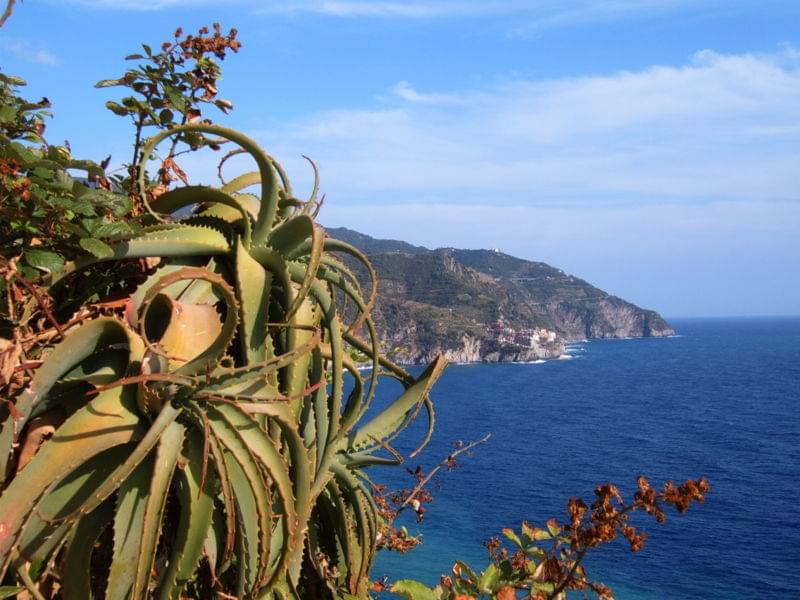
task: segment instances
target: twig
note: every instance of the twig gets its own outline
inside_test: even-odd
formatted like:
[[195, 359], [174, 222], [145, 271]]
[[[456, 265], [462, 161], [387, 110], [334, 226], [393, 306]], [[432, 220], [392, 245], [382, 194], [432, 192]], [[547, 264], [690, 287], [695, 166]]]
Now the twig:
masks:
[[431, 471], [426, 477], [421, 480], [408, 497], [400, 506], [398, 513], [408, 506], [416, 496], [435, 475], [442, 468], [448, 465], [457, 456], [472, 449], [477, 446], [488, 441], [491, 437], [491, 433], [487, 433], [484, 437], [458, 449], [453, 452], [436, 466]]
[[44, 596], [40, 593], [35, 584], [31, 579], [27, 569], [21, 564], [17, 564], [17, 571], [22, 582], [27, 590], [35, 600], [45, 600]]
[[0, 28], [4, 25], [6, 21], [12, 14], [14, 5], [16, 0], [7, 0], [6, 7], [2, 15], [0, 15]]
[[63, 330], [53, 314], [48, 307], [41, 296], [32, 284], [31, 284], [24, 278], [15, 273], [14, 272], [13, 278], [20, 283], [32, 294], [47, 318], [52, 323], [62, 339], [64, 339], [65, 335]]

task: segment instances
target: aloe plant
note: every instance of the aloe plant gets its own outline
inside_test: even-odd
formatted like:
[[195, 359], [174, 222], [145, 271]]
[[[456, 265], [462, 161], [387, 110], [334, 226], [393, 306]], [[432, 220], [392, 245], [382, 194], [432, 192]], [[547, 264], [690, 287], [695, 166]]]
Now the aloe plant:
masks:
[[[138, 172], [140, 197], [148, 199], [146, 164], [163, 139], [191, 133], [216, 136], [234, 143], [253, 158], [258, 168], [218, 187], [188, 186], [169, 191], [148, 202], [149, 221], [141, 230], [97, 246], [50, 278], [50, 291], [81, 285], [82, 275], [99, 264], [147, 257], [158, 264], [125, 302], [124, 313], [101, 316], [75, 326], [49, 351], [27, 387], [16, 397], [0, 431], [0, 582], [25, 588], [35, 597], [56, 580], [64, 598], [86, 598], [102, 590], [107, 598], [208, 597], [218, 592], [241, 598], [292, 598], [310, 594], [365, 596], [380, 522], [363, 469], [394, 460], [377, 454], [424, 407], [433, 427], [433, 407], [427, 394], [446, 366], [439, 357], [417, 378], [382, 357], [369, 313], [378, 287], [374, 271], [359, 250], [328, 237], [314, 219], [320, 205], [315, 188], [310, 200], [298, 201], [282, 168], [252, 140], [237, 132], [213, 125], [193, 124], [162, 131], [144, 147]], [[400, 380], [405, 390], [381, 412], [366, 414], [381, 376]], [[358, 261], [371, 277], [366, 292], [348, 264]], [[361, 371], [348, 354], [354, 349], [370, 358], [372, 369]], [[49, 423], [53, 436], [38, 447], [37, 426]], [[244, 193], [251, 186], [259, 186], [259, 194]]]

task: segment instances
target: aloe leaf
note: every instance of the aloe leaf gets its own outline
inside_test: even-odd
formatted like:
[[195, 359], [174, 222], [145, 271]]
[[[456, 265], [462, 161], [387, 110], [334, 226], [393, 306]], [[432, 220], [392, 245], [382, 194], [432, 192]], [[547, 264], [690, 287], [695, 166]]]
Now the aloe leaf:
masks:
[[154, 466], [154, 456], [151, 454], [120, 484], [116, 498], [116, 507], [113, 528], [114, 534], [113, 553], [114, 559], [111, 563], [106, 589], [106, 596], [110, 598], [129, 598], [136, 575], [140, 549], [145, 509], [147, 501], [147, 493]]
[[85, 600], [92, 597], [91, 573], [91, 557], [97, 540], [103, 532], [112, 522], [114, 510], [114, 504], [113, 500], [108, 500], [95, 510], [79, 520], [65, 552], [62, 572], [63, 600]]
[[[343, 368], [352, 376], [353, 384], [342, 414], [340, 429], [342, 433], [346, 433], [350, 429], [357, 419], [363, 404], [363, 382], [357, 364], [346, 355], [344, 353], [341, 358]], [[323, 345], [322, 349], [324, 358], [330, 358], [329, 348]]]
[[370, 286], [370, 294], [365, 304], [365, 308], [363, 314], [367, 315], [371, 310], [377, 298], [378, 290], [378, 275], [370, 261], [363, 252], [353, 246], [342, 241], [330, 238], [326, 238], [324, 245], [325, 252], [336, 252], [348, 255], [357, 261], [361, 266], [365, 268], [369, 276]]
[[[92, 510], [118, 489], [121, 484], [147, 456], [156, 445], [164, 431], [172, 424], [183, 409], [179, 406], [175, 406], [170, 402], [166, 402], [156, 418], [150, 426], [129, 455], [96, 489], [93, 497], [82, 506], [79, 512], [84, 514]], [[74, 519], [78, 513], [72, 513], [62, 519], [68, 521]]]
[[261, 183], [261, 177], [259, 172], [255, 171], [256, 172], [249, 172], [239, 175], [230, 181], [224, 184], [221, 189], [225, 192], [231, 194], [237, 193], [247, 188]]
[[284, 407], [276, 407], [270, 416], [276, 420], [289, 447], [292, 461], [291, 471], [281, 455], [254, 419], [241, 409], [231, 404], [215, 404], [214, 410], [219, 411], [237, 431], [250, 450], [258, 459], [277, 488], [283, 504], [283, 526], [286, 531], [286, 540], [276, 567], [276, 572], [280, 572], [291, 555], [301, 552], [303, 535], [310, 510], [310, 501], [309, 497], [310, 483], [308, 459], [290, 416]]
[[281, 254], [270, 248], [263, 246], [252, 246], [249, 251], [252, 257], [269, 271], [273, 274], [273, 279], [275, 290], [282, 292], [282, 297], [277, 298], [283, 303], [284, 310], [288, 310], [293, 301], [294, 295], [294, 291], [291, 278], [288, 271], [288, 266], [287, 262]]
[[265, 360], [266, 354], [267, 320], [272, 274], [264, 269], [248, 252], [242, 242], [237, 242], [236, 253], [236, 271], [237, 289], [239, 297], [241, 314], [241, 340], [247, 359], [248, 363], [259, 362]]
[[112, 318], [102, 317], [88, 322], [67, 335], [65, 339], [54, 348], [40, 368], [36, 372], [27, 389], [16, 399], [15, 408], [19, 416], [15, 419], [9, 418], [3, 423], [0, 433], [0, 476], [6, 473], [12, 445], [16, 440], [15, 431], [19, 433], [35, 407], [44, 400], [53, 386], [64, 374], [69, 372], [95, 352], [99, 350], [115, 344], [126, 344], [130, 353], [131, 366], [135, 367], [144, 352], [144, 347], [140, 339], [119, 321]]
[[323, 254], [325, 234], [323, 229], [315, 225], [313, 219], [306, 214], [294, 217], [275, 228], [267, 239], [268, 245], [284, 255], [288, 255], [291, 251], [301, 245], [304, 240], [310, 239], [310, 248], [304, 259], [305, 271], [292, 304], [287, 311], [286, 320], [290, 319], [307, 295], [314, 280]]
[[218, 384], [214, 384], [204, 387], [202, 392], [197, 397], [205, 397], [213, 399], [247, 400], [253, 402], [263, 402], [284, 401], [288, 398], [267, 381], [263, 370], [236, 377], [232, 377], [228, 380]]
[[[378, 356], [378, 364], [386, 370], [386, 374], [396, 379], [404, 384], [412, 385], [415, 380], [413, 375], [398, 365], [389, 360], [384, 356]], [[373, 346], [352, 333], [345, 332], [343, 336], [346, 342], [364, 354], [371, 355]]]
[[314, 330], [318, 325], [319, 318], [312, 304], [309, 299], [305, 299], [294, 315], [287, 337], [287, 351], [294, 353], [294, 359], [287, 365], [284, 378], [286, 395], [295, 399], [290, 401], [295, 415], [299, 415], [303, 402], [302, 394], [306, 388], [309, 381], [309, 370], [312, 357], [310, 349], [305, 352], [304, 348], [311, 344], [314, 337]]
[[347, 510], [342, 494], [335, 479], [331, 479], [326, 486], [325, 490], [318, 496], [315, 507], [317, 518], [320, 523], [319, 527], [331, 532], [326, 538], [327, 551], [328, 555], [335, 559], [335, 564], [347, 568], [348, 572], [353, 572], [357, 568], [354, 564], [355, 558], [350, 557], [351, 549], [356, 543], [351, 544], [352, 533]]
[[202, 556], [204, 542], [210, 527], [214, 504], [214, 478], [208, 476], [202, 481], [203, 445], [202, 439], [194, 429], [187, 435], [184, 452], [187, 463], [184, 468], [178, 470], [177, 489], [181, 510], [168, 569], [164, 577], [164, 583], [159, 592], [159, 598], [163, 600], [174, 600], [180, 597], [181, 592], [192, 577]]
[[338, 564], [344, 567], [348, 576], [348, 589], [353, 590], [357, 589], [357, 578], [364, 559], [362, 548], [357, 533], [357, 526], [353, 520], [351, 509], [346, 500], [346, 496], [339, 484], [339, 480], [336, 478], [327, 483], [326, 490], [332, 503], [332, 522], [328, 525], [334, 527], [339, 539], [343, 556]]
[[415, 450], [409, 453], [409, 458], [414, 458], [421, 450], [425, 448], [430, 441], [433, 435], [436, 421], [435, 410], [433, 403], [428, 395], [423, 396], [423, 407], [425, 408], [427, 415], [427, 422], [428, 424], [425, 436]]
[[[368, 315], [370, 308], [365, 304], [357, 288], [340, 274], [324, 266], [319, 269], [318, 277], [344, 292], [355, 304], [361, 316], [356, 321], [343, 335], [349, 342], [348, 333], [359, 327], [359, 323], [366, 326], [370, 344], [365, 348], [358, 348], [372, 360], [372, 370], [370, 376], [369, 394], [357, 411], [356, 420], [367, 411], [376, 389], [380, 362], [380, 346], [377, 333], [372, 320]], [[349, 422], [348, 427], [353, 424]]]
[[265, 480], [258, 461], [233, 425], [225, 417], [221, 412], [209, 406], [208, 421], [211, 431], [223, 447], [223, 454], [237, 508], [238, 521], [241, 529], [238, 534], [244, 563], [239, 566], [244, 572], [244, 587], [250, 594], [260, 583], [266, 566], [271, 528], [271, 510], [268, 492], [269, 486]]
[[26, 528], [20, 542], [20, 555], [30, 562], [47, 559], [51, 552], [59, 547], [63, 539], [70, 531], [71, 524], [53, 524], [54, 520], [79, 508], [94, 494], [94, 490], [111, 472], [116, 464], [131, 452], [130, 443], [108, 449], [90, 458], [76, 468], [68, 475], [44, 497]]
[[377, 445], [376, 440], [384, 440], [393, 437], [411, 412], [421, 403], [428, 394], [431, 388], [441, 375], [445, 368], [447, 363], [443, 357], [439, 355], [407, 390], [378, 415], [358, 429], [350, 445], [351, 449], [361, 449], [369, 446], [373, 447]]
[[261, 186], [261, 205], [253, 233], [253, 242], [257, 244], [264, 241], [272, 228], [277, 213], [278, 193], [278, 187], [271, 159], [253, 140], [238, 132], [215, 125], [195, 123], [176, 127], [159, 133], [152, 137], [142, 149], [142, 159], [139, 171], [138, 188], [143, 197], [146, 197], [147, 181], [146, 163], [150, 160], [158, 143], [168, 137], [183, 134], [189, 132], [212, 134], [229, 140], [237, 144], [253, 157], [257, 165], [260, 176]]
[[[368, 505], [369, 494], [350, 471], [339, 463], [333, 463], [332, 469], [344, 493], [351, 510], [358, 532], [360, 553], [359, 568], [354, 582], [351, 582], [351, 592], [360, 595], [365, 593], [364, 585], [368, 576], [372, 558], [375, 552], [377, 525], [375, 521], [375, 513]], [[355, 574], [351, 573], [351, 578]]]
[[58, 283], [71, 273], [85, 268], [93, 264], [115, 260], [149, 257], [164, 257], [205, 256], [230, 253], [230, 246], [225, 235], [212, 227], [191, 225], [176, 224], [161, 230], [148, 232], [126, 241], [110, 244], [113, 254], [99, 258], [93, 255], [85, 256], [67, 264], [63, 272], [51, 278], [52, 285]]
[[132, 599], [144, 598], [148, 590], [151, 573], [155, 559], [157, 547], [163, 523], [163, 517], [170, 485], [178, 461], [185, 436], [186, 429], [180, 422], [173, 422], [163, 433], [156, 450], [152, 475], [147, 493], [141, 524], [139, 555], [136, 561], [136, 571], [131, 594]]
[[[332, 459], [335, 441], [340, 433], [339, 429], [343, 392], [343, 379], [342, 358], [344, 354], [341, 325], [337, 314], [335, 301], [322, 283], [315, 279], [310, 288], [311, 296], [315, 299], [320, 309], [324, 326], [328, 331], [326, 338], [329, 342], [330, 349], [328, 356], [330, 361], [331, 385], [332, 392], [329, 397], [328, 424], [328, 431], [327, 436], [322, 446], [323, 458], [321, 464], [322, 469]], [[289, 263], [289, 271], [295, 281], [300, 284], [304, 276], [300, 265]], [[318, 432], [320, 431], [318, 420]]]
[[227, 567], [233, 553], [236, 540], [237, 526], [237, 511], [232, 482], [226, 465], [225, 452], [218, 439], [208, 430], [203, 434], [208, 436], [209, 450], [214, 462], [214, 467], [220, 482], [220, 497], [222, 501], [222, 514], [224, 518], [224, 524], [221, 520], [218, 525], [224, 528], [224, 543], [222, 547], [222, 552], [218, 554], [216, 570], [222, 572]]
[[52, 437], [38, 452], [27, 466], [12, 481], [0, 496], [0, 531], [5, 532], [0, 538], [0, 577], [6, 571], [11, 555], [11, 549], [18, 543], [31, 516], [46, 493], [89, 458], [109, 448], [130, 442], [138, 432], [139, 417], [134, 411], [135, 401], [131, 392], [120, 388], [114, 388], [102, 393], [65, 421]]
[[195, 204], [214, 205], [221, 205], [234, 210], [238, 215], [244, 228], [242, 232], [246, 248], [250, 246], [252, 231], [249, 214], [235, 198], [225, 191], [217, 188], [205, 186], [185, 186], [168, 191], [157, 198], [152, 204], [152, 208], [162, 213], [171, 214], [181, 209]]
[[59, 384], [67, 384], [79, 382], [85, 382], [95, 386], [101, 386], [115, 381], [123, 376], [130, 361], [129, 351], [108, 349], [100, 353], [90, 355], [73, 369], [59, 378]]

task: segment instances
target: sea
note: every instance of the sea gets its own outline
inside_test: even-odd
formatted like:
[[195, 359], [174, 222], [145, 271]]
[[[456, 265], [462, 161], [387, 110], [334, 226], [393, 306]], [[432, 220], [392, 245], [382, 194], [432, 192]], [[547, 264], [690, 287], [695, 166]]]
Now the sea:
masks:
[[[409, 513], [400, 524], [422, 537], [422, 544], [405, 555], [381, 551], [373, 570], [373, 579], [416, 579], [432, 585], [451, 570], [456, 558], [482, 570], [489, 560], [483, 543], [506, 527], [519, 528], [522, 519], [542, 526], [551, 516], [565, 521], [567, 499], [578, 495], [590, 503], [596, 485], [612, 481], [630, 499], [639, 473], [647, 476], [653, 485], [706, 476], [712, 485], [705, 502], [680, 515], [671, 509], [663, 526], [645, 514], [633, 522], [649, 535], [645, 548], [634, 555], [622, 539], [589, 554], [585, 564], [591, 579], [611, 586], [618, 600], [800, 598], [800, 317], [679, 319], [670, 320], [677, 333], [675, 337], [592, 341], [570, 345], [567, 358], [531, 364], [479, 364], [450, 366], [431, 394], [436, 407], [435, 432], [430, 444], [418, 457], [397, 468], [372, 468], [369, 476], [395, 489], [414, 484], [407, 468], [428, 470], [451, 452], [455, 442], [469, 443], [491, 432], [491, 440], [459, 458], [457, 468], [436, 477], [433, 500], [419, 525]], [[425, 432], [424, 412], [394, 446], [407, 453]], [[377, 404], [386, 403], [398, 390], [382, 382]]]

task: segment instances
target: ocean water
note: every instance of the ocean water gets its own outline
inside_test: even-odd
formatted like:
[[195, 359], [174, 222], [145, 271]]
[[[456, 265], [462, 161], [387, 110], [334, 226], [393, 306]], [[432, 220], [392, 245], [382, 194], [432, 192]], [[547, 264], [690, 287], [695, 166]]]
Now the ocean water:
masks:
[[[518, 528], [522, 519], [540, 525], [553, 515], [564, 521], [567, 498], [575, 495], [592, 501], [594, 485], [609, 481], [619, 484], [628, 499], [633, 494], [637, 474], [646, 474], [654, 485], [706, 475], [712, 485], [706, 501], [681, 516], [670, 510], [667, 523], [659, 527], [649, 516], [634, 522], [650, 534], [645, 550], [633, 555], [621, 539], [590, 555], [585, 564], [593, 578], [612, 586], [618, 599], [667, 599], [800, 598], [800, 318], [746, 318], [738, 319], [673, 320], [678, 336], [666, 339], [592, 341], [571, 347], [572, 360], [556, 360], [543, 363], [450, 366], [432, 394], [437, 408], [436, 430], [431, 445], [410, 466], [428, 468], [449, 453], [453, 440], [474, 440], [489, 432], [494, 436], [470, 457], [462, 457], [457, 469], [440, 477], [441, 486], [421, 525], [408, 518], [408, 528], [423, 535], [423, 544], [405, 556], [381, 552], [372, 574], [393, 579], [412, 577], [434, 585], [458, 557], [480, 569], [488, 563], [483, 542], [506, 526]], [[409, 486], [410, 476], [402, 469], [372, 469], [371, 476], [394, 487]], [[418, 423], [396, 446], [408, 451], [421, 433], [422, 423]], [[379, 403], [395, 390], [383, 383]]]

